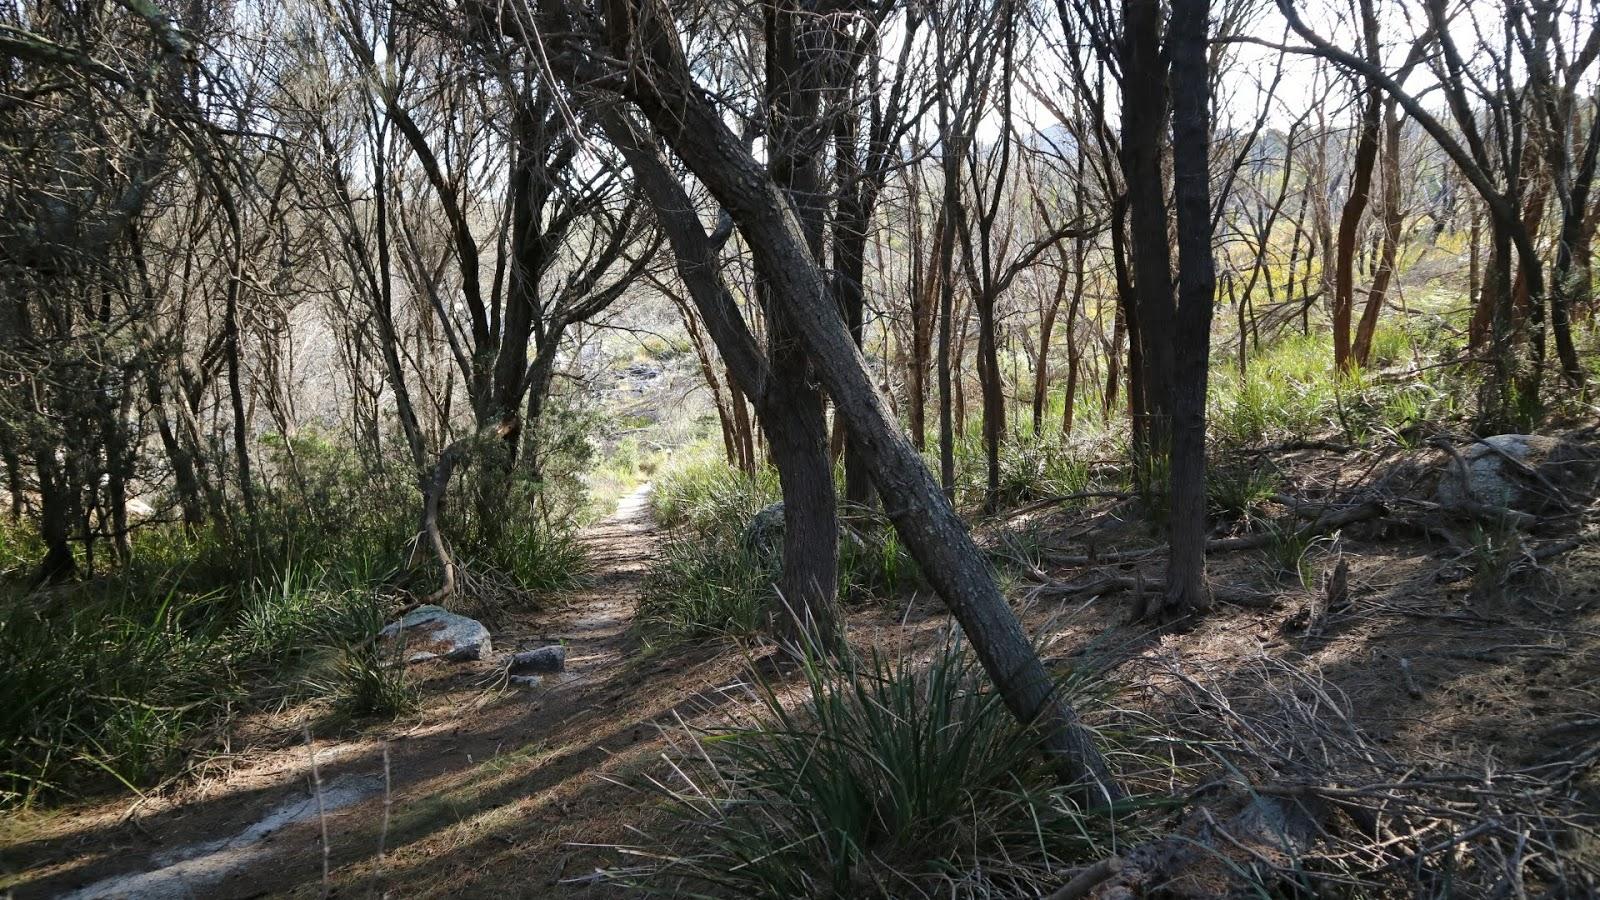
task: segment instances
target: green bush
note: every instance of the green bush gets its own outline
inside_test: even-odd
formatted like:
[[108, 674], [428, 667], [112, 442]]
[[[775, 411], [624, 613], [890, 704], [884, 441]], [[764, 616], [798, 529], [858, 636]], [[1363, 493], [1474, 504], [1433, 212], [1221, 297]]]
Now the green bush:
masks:
[[740, 529], [761, 509], [781, 499], [776, 471], [764, 466], [752, 475], [732, 469], [721, 459], [706, 455], [696, 458], [681, 460], [663, 471], [652, 489], [651, 506], [655, 521], [668, 529], [683, 528], [702, 534]]
[[38, 596], [12, 598], [0, 617], [0, 664], [7, 676], [0, 680], [0, 749], [4, 756], [0, 798], [8, 804], [108, 776], [127, 785], [143, 783], [172, 763], [184, 739], [221, 713], [235, 692], [231, 661], [209, 635], [191, 628], [197, 609], [210, 605], [215, 597], [171, 595], [143, 596], [112, 590], [99, 595], [88, 592], [45, 599]]
[[1206, 487], [1211, 515], [1227, 519], [1242, 519], [1253, 515], [1262, 504], [1272, 499], [1279, 488], [1277, 474], [1259, 465], [1215, 465], [1207, 472]]
[[662, 543], [651, 564], [637, 618], [643, 628], [678, 637], [701, 635], [749, 635], [763, 631], [775, 597], [776, 565], [724, 536], [689, 532], [670, 536]]
[[[0, 665], [8, 675], [0, 681], [0, 802], [25, 802], [42, 793], [91, 791], [108, 779], [128, 787], [144, 785], [171, 771], [191, 748], [192, 738], [224, 721], [235, 708], [314, 696], [362, 698], [346, 705], [361, 713], [384, 713], [402, 708], [387, 698], [403, 694], [403, 670], [350, 667], [382, 625], [387, 606], [372, 592], [334, 586], [324, 571], [286, 563], [276, 574], [259, 578], [237, 596], [218, 590], [187, 594], [177, 574], [156, 582], [170, 585], [165, 592], [140, 592], [141, 584], [102, 581], [58, 590], [49, 595], [17, 594], [0, 603]], [[363, 678], [381, 681], [378, 698], [358, 681]]]
[[[1036, 734], [1017, 725], [968, 651], [950, 642], [937, 650], [930, 661], [871, 652], [863, 662], [834, 662], [812, 654], [804, 659], [803, 699], [796, 708], [784, 703], [779, 686], [761, 682], [759, 713], [733, 726], [689, 735], [693, 746], [679, 747], [673, 784], [655, 783], [649, 788], [667, 801], [668, 821], [642, 853], [666, 861], [648, 876], [650, 886], [694, 894], [779, 897], [917, 896], [930, 889], [942, 895], [1025, 895], [1060, 876], [1047, 875], [1105, 855], [1110, 844], [1110, 822], [1076, 807], [1041, 763]], [[1082, 698], [1084, 684], [1067, 683], [1063, 693], [1072, 702]]]
[[874, 598], [894, 597], [907, 589], [922, 584], [921, 571], [891, 524], [881, 513], [874, 510], [869, 513], [858, 512], [846, 522], [842, 522], [839, 546], [839, 575], [838, 594], [841, 599], [858, 602]]
[[1347, 441], [1392, 440], [1406, 446], [1414, 444], [1420, 434], [1465, 414], [1472, 380], [1441, 366], [1425, 366], [1415, 373], [1394, 374], [1377, 371], [1393, 364], [1410, 365], [1413, 357], [1441, 355], [1450, 347], [1440, 332], [1414, 332], [1402, 326], [1386, 325], [1375, 332], [1371, 367], [1341, 375], [1334, 374], [1331, 338], [1324, 333], [1291, 336], [1252, 356], [1248, 376], [1242, 379], [1235, 370], [1212, 372], [1209, 417], [1210, 434], [1215, 444], [1226, 449], [1332, 433]]
[[35, 568], [44, 554], [44, 548], [36, 530], [28, 519], [14, 520], [0, 514], [0, 579], [25, 577], [28, 572]]
[[[651, 564], [639, 618], [647, 628], [680, 636], [703, 634], [751, 634], [762, 630], [776, 599], [775, 585], [781, 572], [781, 551], [770, 556], [744, 544], [745, 529], [756, 514], [779, 498], [776, 474], [765, 468], [753, 476], [742, 474], [715, 457], [681, 462], [662, 474], [652, 491], [651, 504], [658, 522], [671, 531]], [[886, 519], [876, 511], [850, 508], [840, 522], [837, 595], [855, 601], [894, 595], [921, 579], [915, 564]]]

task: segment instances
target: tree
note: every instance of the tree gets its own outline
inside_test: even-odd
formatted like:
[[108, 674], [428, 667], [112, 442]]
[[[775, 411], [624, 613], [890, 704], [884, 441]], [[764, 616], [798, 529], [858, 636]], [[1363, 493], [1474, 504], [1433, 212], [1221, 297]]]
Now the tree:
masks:
[[[1074, 714], [1054, 694], [1047, 675], [998, 589], [977, 547], [914, 450], [875, 387], [810, 247], [806, 230], [779, 183], [748, 152], [695, 85], [671, 17], [663, 7], [642, 1], [616, 0], [606, 7], [603, 33], [585, 32], [573, 10], [558, 0], [548, 0], [540, 6], [539, 35], [570, 35], [567, 45], [544, 48], [561, 78], [614, 91], [642, 115], [726, 210], [769, 279], [768, 289], [786, 310], [850, 434], [859, 442], [875, 487], [886, 501], [885, 512], [937, 591], [949, 605], [1011, 710], [1024, 722], [1037, 723], [1067, 777], [1094, 796], [1115, 797], [1120, 793], [1105, 763]], [[595, 46], [604, 46], [621, 68], [598, 70], [590, 64]], [[725, 356], [740, 352], [718, 340]], [[658, 212], [670, 212], [670, 204], [657, 203]]]

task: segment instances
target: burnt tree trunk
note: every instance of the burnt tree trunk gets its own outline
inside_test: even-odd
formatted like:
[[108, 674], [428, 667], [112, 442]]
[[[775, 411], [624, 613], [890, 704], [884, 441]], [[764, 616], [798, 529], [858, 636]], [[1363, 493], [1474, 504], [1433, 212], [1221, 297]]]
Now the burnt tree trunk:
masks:
[[1208, 165], [1211, 103], [1206, 56], [1208, 0], [1173, 0], [1169, 42], [1171, 58], [1174, 195], [1179, 263], [1173, 378], [1170, 384], [1172, 432], [1169, 532], [1170, 550], [1166, 588], [1159, 614], [1164, 620], [1185, 616], [1211, 604], [1205, 577], [1206, 498], [1205, 407], [1215, 283]]
[[1139, 417], [1135, 424], [1133, 449], [1142, 489], [1149, 490], [1150, 463], [1169, 449], [1169, 398], [1167, 390], [1172, 380], [1172, 330], [1174, 313], [1166, 193], [1162, 169], [1163, 132], [1167, 113], [1167, 62], [1161, 51], [1161, 9], [1157, 0], [1124, 0], [1122, 165], [1127, 188], [1134, 301], [1130, 318], [1130, 343], [1137, 342], [1140, 371], [1137, 377], [1143, 396], [1129, 402]]

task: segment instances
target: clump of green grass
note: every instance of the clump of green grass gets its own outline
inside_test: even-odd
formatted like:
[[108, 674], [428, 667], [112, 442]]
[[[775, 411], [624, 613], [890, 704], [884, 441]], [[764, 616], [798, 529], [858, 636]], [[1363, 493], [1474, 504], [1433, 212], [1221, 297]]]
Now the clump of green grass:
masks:
[[[759, 711], [732, 726], [684, 735], [670, 783], [654, 782], [647, 789], [667, 801], [667, 821], [640, 851], [664, 862], [647, 876], [650, 887], [699, 895], [849, 897], [937, 894], [1027, 896], [1075, 865], [1105, 856], [1112, 842], [1112, 820], [1080, 808], [1055, 784], [1038, 751], [1038, 735], [1015, 722], [968, 651], [950, 641], [925, 660], [909, 653], [890, 656], [873, 650], [861, 661], [804, 653], [800, 703], [786, 703], [778, 686], [761, 682]], [[1069, 700], [1081, 701], [1089, 686], [1082, 681], [1062, 685]]]
[[218, 713], [234, 692], [230, 660], [214, 651], [214, 639], [187, 627], [197, 611], [215, 598], [172, 593], [150, 597], [111, 590], [12, 599], [0, 617], [0, 664], [7, 676], [0, 680], [0, 762], [0, 799], [8, 804], [68, 788], [78, 780], [113, 780], [132, 786], [168, 766], [182, 741]]
[[338, 710], [348, 716], [392, 718], [409, 710], [415, 705], [417, 693], [405, 674], [405, 647], [399, 641], [389, 645], [377, 641], [377, 634], [385, 625], [388, 611], [375, 595], [366, 593], [353, 596], [352, 601], [335, 607], [323, 626], [321, 643], [337, 655], [328, 673], [316, 685], [319, 693], [333, 700]]
[[0, 578], [18, 578], [31, 570], [44, 555], [44, 548], [37, 531], [28, 519], [13, 520], [7, 515], [0, 515]]
[[374, 593], [330, 586], [324, 572], [286, 563], [276, 574], [258, 579], [239, 597], [217, 590], [189, 594], [175, 575], [164, 593], [146, 593], [127, 583], [94, 583], [59, 589], [49, 595], [18, 594], [0, 604], [0, 699], [0, 804], [22, 803], [44, 794], [92, 790], [109, 782], [136, 789], [174, 770], [196, 736], [222, 723], [237, 708], [325, 694], [363, 714], [392, 712], [404, 707], [393, 699], [403, 694], [403, 671], [364, 656], [388, 610]]
[[842, 525], [839, 546], [839, 596], [846, 601], [863, 601], [875, 598], [893, 597], [922, 582], [920, 569], [888, 520], [875, 510], [858, 512]]
[[1019, 435], [1002, 445], [999, 461], [1000, 486], [1003, 503], [1018, 504], [1045, 497], [1065, 495], [1085, 490], [1089, 480], [1088, 461], [1077, 452], [1075, 447], [1055, 432], [1046, 432], [1041, 435]]
[[762, 549], [745, 545], [744, 531], [755, 514], [779, 498], [775, 472], [764, 468], [753, 476], [737, 471], [718, 458], [708, 455], [681, 460], [661, 474], [651, 493], [652, 510], [658, 522], [671, 530], [651, 564], [639, 612], [640, 623], [648, 630], [680, 638], [701, 635], [749, 635], [763, 631], [775, 599], [775, 584], [781, 567], [781, 554], [767, 555]]
[[1464, 415], [1470, 380], [1444, 366], [1425, 365], [1416, 372], [1402, 375], [1381, 371], [1387, 367], [1425, 362], [1450, 351], [1445, 332], [1385, 323], [1375, 334], [1369, 367], [1341, 374], [1334, 372], [1331, 339], [1327, 333], [1289, 336], [1250, 357], [1248, 375], [1242, 379], [1235, 370], [1213, 371], [1209, 418], [1212, 439], [1220, 447], [1237, 447], [1333, 433], [1348, 441], [1362, 442], [1381, 437], [1409, 447], [1434, 426]]
[[749, 635], [762, 632], [773, 603], [777, 571], [772, 560], [760, 558], [753, 550], [739, 546], [737, 541], [710, 538], [697, 534], [680, 534], [664, 540], [650, 568], [637, 617], [644, 628], [681, 638], [699, 635]]
[[1277, 475], [1267, 468], [1257, 465], [1222, 465], [1213, 467], [1207, 472], [1206, 487], [1208, 502], [1212, 515], [1222, 518], [1235, 520], [1247, 518], [1255, 514], [1261, 505], [1271, 500], [1279, 487]]
[[[782, 571], [782, 548], [749, 547], [745, 532], [756, 514], [779, 498], [775, 474], [766, 468], [753, 476], [740, 473], [715, 457], [677, 463], [656, 482], [651, 501], [657, 520], [671, 532], [652, 562], [639, 617], [648, 629], [681, 637], [708, 634], [751, 634], [763, 631], [776, 604], [775, 586]], [[852, 507], [844, 511], [840, 524], [837, 591], [840, 598], [856, 602], [895, 595], [920, 581], [920, 572], [890, 523], [878, 511]]]
[[508, 576], [516, 587], [529, 594], [546, 595], [569, 589], [581, 582], [587, 570], [588, 560], [573, 531], [545, 525], [530, 516], [510, 521], [494, 545], [485, 549], [483, 559], [491, 568]]
[[664, 470], [656, 481], [651, 494], [652, 512], [657, 522], [667, 528], [685, 528], [695, 532], [706, 533], [734, 526], [740, 528], [761, 509], [782, 498], [775, 470], [764, 466], [752, 475], [730, 468], [723, 460], [707, 455], [681, 460]]

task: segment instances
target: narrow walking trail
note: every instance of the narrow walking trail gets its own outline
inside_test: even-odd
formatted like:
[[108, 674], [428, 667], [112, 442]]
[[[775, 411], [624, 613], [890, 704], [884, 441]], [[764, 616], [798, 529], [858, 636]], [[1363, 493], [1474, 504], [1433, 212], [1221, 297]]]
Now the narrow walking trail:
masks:
[[[536, 612], [503, 614], [490, 623], [495, 651], [490, 660], [464, 664], [426, 664], [413, 669], [424, 695], [418, 711], [389, 724], [341, 730], [279, 720], [253, 740], [245, 733], [232, 739], [247, 746], [208, 761], [206, 775], [169, 795], [68, 810], [37, 822], [23, 841], [5, 840], [6, 869], [23, 873], [16, 897], [126, 898], [237, 897], [337, 894], [371, 896], [543, 896], [606, 893], [593, 868], [616, 857], [592, 846], [623, 842], [651, 805], [622, 783], [656, 758], [664, 742], [657, 725], [672, 725], [685, 710], [703, 709], [716, 692], [703, 689], [733, 675], [727, 655], [705, 647], [650, 654], [631, 627], [657, 534], [648, 514], [648, 485], [623, 500], [614, 515], [581, 534], [593, 574], [587, 585]], [[507, 686], [501, 673], [510, 653], [556, 642], [567, 646], [567, 671], [532, 687]]]

